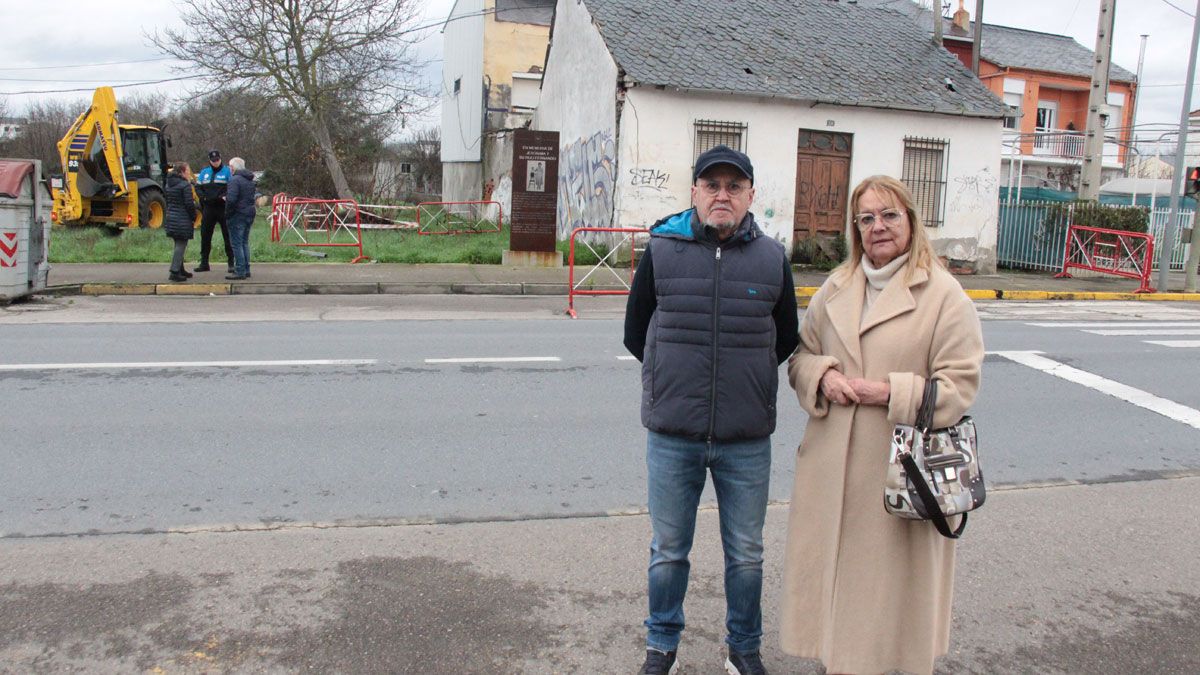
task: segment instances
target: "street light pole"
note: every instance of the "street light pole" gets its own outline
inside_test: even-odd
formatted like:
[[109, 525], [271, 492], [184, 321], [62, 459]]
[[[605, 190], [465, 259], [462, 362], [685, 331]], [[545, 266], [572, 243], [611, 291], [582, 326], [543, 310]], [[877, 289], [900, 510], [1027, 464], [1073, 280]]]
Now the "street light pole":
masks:
[[[1172, 251], [1174, 244], [1174, 229], [1179, 208], [1180, 194], [1185, 171], [1184, 167], [1193, 81], [1195, 76], [1197, 56], [1197, 45], [1200, 40], [1200, 0], [1197, 0], [1196, 12], [1194, 16], [1189, 59], [1182, 108], [1178, 143], [1176, 154], [1168, 216], [1161, 247], [1159, 251], [1159, 271], [1157, 288], [1162, 291], [1167, 291]], [[1193, 239], [1192, 254], [1188, 259], [1193, 268], [1191, 280], [1193, 289], [1195, 283], [1193, 258], [1197, 255], [1195, 231], [1193, 229]]]

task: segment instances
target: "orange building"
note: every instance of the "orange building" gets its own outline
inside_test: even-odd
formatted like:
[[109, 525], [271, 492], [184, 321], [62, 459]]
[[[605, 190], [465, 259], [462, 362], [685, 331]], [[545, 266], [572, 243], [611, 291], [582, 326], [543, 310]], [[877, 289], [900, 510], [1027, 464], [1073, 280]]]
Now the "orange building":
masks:
[[[994, 25], [983, 24], [979, 79], [1014, 111], [1005, 121], [1001, 180], [1005, 186], [1042, 187], [1077, 192], [1087, 124], [1089, 95], [1095, 53], [1067, 36]], [[1106, 104], [1101, 114], [1105, 129], [1101, 183], [1122, 175], [1132, 134], [1131, 125], [1137, 86], [1135, 74], [1112, 63]], [[952, 20], [945, 23], [943, 44], [967, 66], [971, 65], [974, 28], [961, 0]]]

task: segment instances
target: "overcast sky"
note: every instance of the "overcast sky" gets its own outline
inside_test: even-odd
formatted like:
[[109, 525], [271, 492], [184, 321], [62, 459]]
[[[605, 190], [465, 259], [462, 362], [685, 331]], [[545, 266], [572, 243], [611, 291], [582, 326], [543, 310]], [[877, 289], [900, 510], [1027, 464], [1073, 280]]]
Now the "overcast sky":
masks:
[[[56, 0], [31, 11], [26, 3], [7, 1], [0, 3], [0, 25], [8, 26], [0, 48], [0, 93], [10, 112], [18, 115], [28, 102], [40, 97], [89, 98], [93, 87], [178, 77], [171, 67], [144, 37], [145, 32], [177, 24], [180, 5], [160, 0], [105, 0]], [[1149, 34], [1138, 106], [1138, 126], [1152, 124], [1178, 126], [1186, 74], [1188, 46], [1196, 3], [1192, 0], [1117, 0], [1113, 61], [1132, 72], [1137, 71], [1140, 34]], [[1100, 0], [986, 0], [984, 22], [1072, 36], [1087, 48], [1094, 48]], [[418, 52], [429, 64], [426, 72], [433, 91], [439, 78], [441, 59], [441, 33], [436, 27], [422, 32]], [[427, 0], [422, 3], [422, 24], [433, 23], [447, 16], [454, 0]], [[174, 82], [136, 87], [138, 91], [161, 91], [178, 96], [187, 91], [183, 83]], [[436, 115], [428, 114], [415, 125], [437, 124]], [[84, 91], [60, 93], [20, 93], [16, 92], [75, 89]], [[79, 67], [84, 64], [143, 61], [118, 65]], [[1192, 108], [1200, 108], [1200, 93], [1194, 93]], [[966, 0], [967, 10], [974, 11], [975, 0]], [[118, 98], [132, 88], [118, 88]]]

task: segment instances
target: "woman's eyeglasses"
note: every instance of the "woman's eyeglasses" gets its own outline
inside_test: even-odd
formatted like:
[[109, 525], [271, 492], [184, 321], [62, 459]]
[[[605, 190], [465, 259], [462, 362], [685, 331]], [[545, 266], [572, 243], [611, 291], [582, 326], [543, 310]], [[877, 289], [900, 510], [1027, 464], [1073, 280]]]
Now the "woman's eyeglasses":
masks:
[[904, 214], [901, 210], [889, 209], [878, 214], [878, 217], [873, 213], [862, 213], [855, 216], [854, 221], [861, 229], [869, 229], [875, 225], [879, 217], [886, 226], [895, 226], [902, 222]]

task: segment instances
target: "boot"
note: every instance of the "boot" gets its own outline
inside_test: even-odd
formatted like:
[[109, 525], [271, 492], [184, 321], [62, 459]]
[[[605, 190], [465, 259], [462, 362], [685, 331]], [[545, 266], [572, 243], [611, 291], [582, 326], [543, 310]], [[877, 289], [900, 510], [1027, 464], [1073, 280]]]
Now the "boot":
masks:
[[194, 268], [194, 272], [205, 272], [210, 271], [210, 267], [207, 261], [202, 261], [199, 265]]
[[183, 275], [176, 271], [172, 270], [169, 275], [169, 280], [173, 282], [183, 282], [187, 281], [187, 277]]
[[186, 278], [190, 278], [194, 277], [192, 273], [187, 271], [185, 268], [181, 268], [179, 274]]

